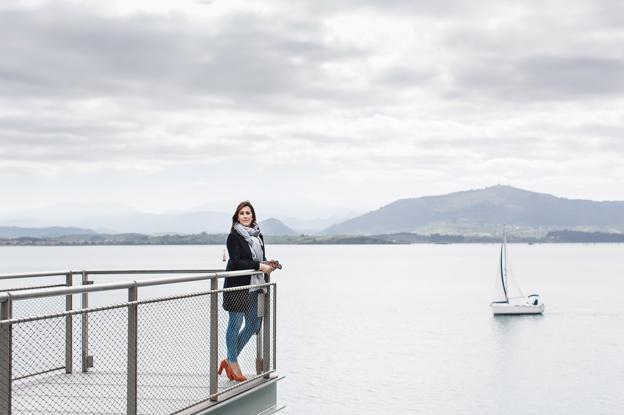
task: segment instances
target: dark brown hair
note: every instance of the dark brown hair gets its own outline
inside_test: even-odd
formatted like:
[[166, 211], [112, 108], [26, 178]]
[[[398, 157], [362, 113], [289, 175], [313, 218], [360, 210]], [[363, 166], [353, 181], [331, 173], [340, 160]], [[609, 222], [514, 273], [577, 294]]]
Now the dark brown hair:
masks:
[[233, 232], [235, 224], [238, 223], [238, 215], [241, 209], [245, 207], [249, 207], [252, 213], [252, 221], [251, 225], [252, 227], [256, 225], [256, 215], [255, 210], [253, 206], [250, 201], [246, 200], [239, 203], [232, 217], [232, 225], [231, 229]]

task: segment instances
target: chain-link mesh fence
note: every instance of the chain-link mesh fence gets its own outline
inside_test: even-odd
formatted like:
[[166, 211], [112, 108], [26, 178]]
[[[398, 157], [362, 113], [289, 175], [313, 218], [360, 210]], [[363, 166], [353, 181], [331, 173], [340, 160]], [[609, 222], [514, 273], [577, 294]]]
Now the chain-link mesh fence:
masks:
[[[261, 292], [250, 292], [249, 287], [201, 292], [76, 311], [3, 321], [0, 332], [0, 394], [8, 392], [10, 414], [64, 414], [69, 413], [92, 414], [125, 414], [135, 395], [137, 414], [173, 414], [212, 398], [210, 380], [211, 324], [216, 324], [219, 361], [235, 354], [242, 373], [249, 380], [245, 383], [229, 379], [225, 371], [218, 378], [217, 395], [233, 390], [273, 370], [275, 284], [267, 284]], [[129, 309], [136, 305], [137, 320], [136, 387], [133, 393], [128, 367], [134, 356], [129, 355]], [[93, 366], [82, 372], [83, 345], [88, 345], [88, 354], [93, 356]], [[231, 313], [223, 309], [229, 299], [229, 292], [236, 292], [237, 309]], [[83, 316], [88, 316], [88, 339], [82, 338]], [[211, 323], [211, 307], [216, 298], [218, 304], [216, 317]], [[269, 347], [265, 352], [262, 347], [263, 342]]]
[[143, 303], [138, 306], [138, 367], [137, 392], [138, 398], [137, 407], [139, 413], [160, 414], [169, 414], [208, 398], [210, 387], [210, 293], [200, 295]]
[[[54, 313], [62, 312], [66, 310], [66, 302], [65, 297], [62, 297], [52, 297], [32, 299], [16, 302], [13, 307], [13, 314], [14, 318], [24, 318], [34, 316], [42, 316]], [[28, 289], [24, 289], [25, 292]]]
[[[39, 276], [30, 278], [10, 278], [0, 279], [0, 292], [14, 292], [48, 288], [67, 287], [66, 275], [52, 275], [43, 277]], [[65, 297], [58, 296], [56, 297], [50, 297], [27, 300], [16, 302], [13, 307], [13, 318], [27, 317], [62, 312], [66, 309]]]
[[[82, 314], [73, 314], [71, 323], [73, 334], [71, 344], [72, 356], [71, 360], [73, 369], [71, 374], [65, 374], [65, 342], [66, 314], [21, 321], [12, 324], [12, 414], [67, 413], [88, 413], [101, 412], [102, 407], [107, 409], [104, 413], [118, 414], [126, 414], [126, 382], [125, 375], [127, 367], [127, 306], [117, 306], [112, 308], [90, 310]], [[81, 372], [81, 331], [82, 317], [85, 313], [89, 318], [89, 343], [92, 353], [98, 357], [97, 364], [86, 373]], [[60, 365], [56, 370], [35, 374], [46, 367]]]

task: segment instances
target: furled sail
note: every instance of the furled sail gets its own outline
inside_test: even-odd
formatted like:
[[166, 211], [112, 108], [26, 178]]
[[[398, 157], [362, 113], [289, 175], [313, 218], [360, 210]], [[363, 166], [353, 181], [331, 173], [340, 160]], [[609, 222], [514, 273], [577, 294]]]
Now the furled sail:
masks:
[[499, 258], [498, 262], [497, 273], [495, 280], [493, 295], [493, 302], [501, 302], [505, 303], [508, 302], [507, 292], [506, 269], [506, 251], [504, 241], [501, 245], [501, 249]]

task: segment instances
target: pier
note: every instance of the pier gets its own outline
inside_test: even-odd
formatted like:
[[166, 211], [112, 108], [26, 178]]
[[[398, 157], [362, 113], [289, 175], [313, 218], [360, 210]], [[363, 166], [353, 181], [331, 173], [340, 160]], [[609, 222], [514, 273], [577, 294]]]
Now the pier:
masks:
[[239, 363], [248, 381], [235, 382], [217, 374], [219, 362], [226, 356], [225, 335], [229, 314], [221, 308], [224, 291], [249, 291], [250, 286], [219, 290], [219, 279], [259, 273], [253, 270], [236, 271], [188, 269], [158, 270], [89, 270], [0, 275], [0, 282], [11, 287], [0, 289], [0, 415], [61, 414], [128, 414], [239, 415], [272, 414], [283, 408], [277, 401], [276, 333], [277, 285], [269, 280], [261, 286], [265, 292], [260, 294], [258, 314], [263, 320], [260, 330], [240, 355]]

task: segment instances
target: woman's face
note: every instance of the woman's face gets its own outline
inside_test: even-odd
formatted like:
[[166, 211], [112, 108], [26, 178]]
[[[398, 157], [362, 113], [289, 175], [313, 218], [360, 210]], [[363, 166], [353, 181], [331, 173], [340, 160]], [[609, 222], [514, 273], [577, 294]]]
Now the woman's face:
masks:
[[245, 207], [241, 208], [238, 214], [238, 222], [245, 226], [249, 227], [253, 221], [253, 217], [252, 212], [249, 206], [243, 206]]

